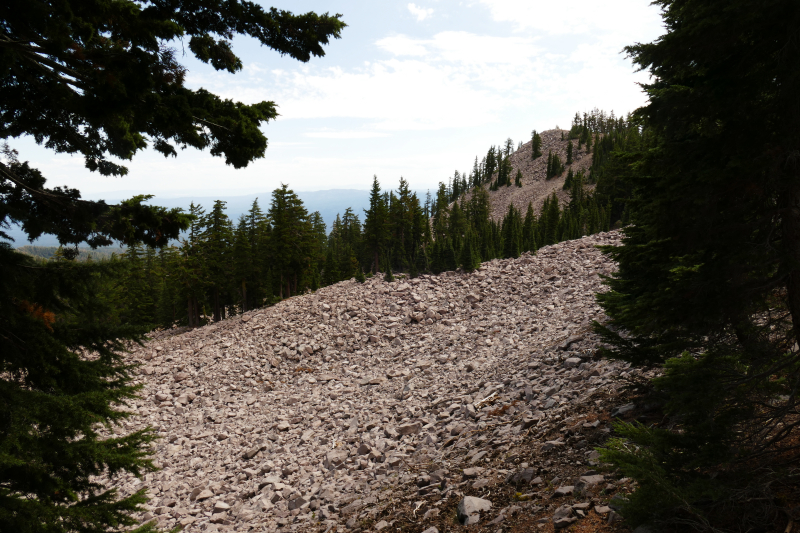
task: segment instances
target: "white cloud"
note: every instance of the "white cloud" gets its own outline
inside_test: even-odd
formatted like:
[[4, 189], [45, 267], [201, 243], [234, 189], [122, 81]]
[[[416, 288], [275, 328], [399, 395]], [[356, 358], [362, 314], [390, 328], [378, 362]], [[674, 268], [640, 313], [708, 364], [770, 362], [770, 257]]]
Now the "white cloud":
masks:
[[617, 34], [624, 40], [624, 44], [631, 44], [636, 41], [649, 41], [663, 33], [663, 27], [659, 13], [647, 0], [615, 0], [611, 2], [602, 2], [595, 0], [572, 0], [568, 2], [553, 2], [545, 0], [478, 0], [488, 7], [494, 20], [513, 23], [517, 31], [533, 30], [551, 35], [560, 35], [567, 34], [578, 35]]
[[423, 8], [413, 3], [409, 3], [407, 7], [411, 14], [417, 18], [417, 21], [422, 21], [431, 16], [433, 12], [433, 9], [427, 8]]
[[313, 138], [344, 139], [361, 139], [381, 137], [386, 137], [390, 135], [384, 132], [349, 130], [321, 130], [319, 131], [306, 132], [305, 136]]

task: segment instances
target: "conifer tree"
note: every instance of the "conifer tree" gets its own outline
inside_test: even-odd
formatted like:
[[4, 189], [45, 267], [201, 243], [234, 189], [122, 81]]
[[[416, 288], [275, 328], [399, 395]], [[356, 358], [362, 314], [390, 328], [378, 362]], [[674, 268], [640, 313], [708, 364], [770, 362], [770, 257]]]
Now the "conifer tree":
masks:
[[[654, 42], [632, 45], [625, 50], [639, 67], [650, 72], [652, 82], [643, 84], [649, 101], [634, 117], [655, 141], [638, 160], [634, 151], [625, 157], [640, 169], [623, 246], [606, 250], [620, 264], [620, 272], [607, 281], [611, 290], [598, 297], [611, 322], [597, 330], [613, 349], [608, 355], [646, 367], [663, 366], [654, 385], [665, 416], [658, 424], [617, 424], [618, 437], [607, 446], [603, 457], [639, 483], [623, 511], [631, 525], [658, 524], [668, 528], [726, 531], [786, 530], [787, 519], [773, 511], [784, 487], [796, 489], [798, 386], [800, 382], [800, 268], [800, 211], [800, 165], [798, 161], [800, 102], [797, 29], [800, 22], [800, 6], [796, 1], [687, 3], [669, 0], [660, 2], [667, 33]], [[615, 130], [594, 141], [596, 153], [605, 150]], [[595, 205], [600, 226], [608, 222], [607, 204]]]
[[570, 140], [567, 145], [566, 165], [571, 165], [573, 161], [573, 144], [571, 140]]
[[522, 251], [535, 252], [537, 248], [536, 241], [536, 219], [534, 210], [531, 202], [529, 202], [523, 224], [522, 235]]
[[532, 159], [534, 160], [542, 156], [541, 148], [542, 142], [541, 136], [537, 132], [536, 130], [533, 130], [532, 135]]
[[563, 186], [562, 188], [563, 190], [567, 190], [571, 188], [572, 186], [574, 175], [571, 167], [568, 171], [568, 173]]
[[233, 239], [232, 225], [225, 212], [226, 201], [216, 200], [212, 209], [204, 218], [201, 223], [201, 236], [202, 243], [201, 252], [204, 269], [209, 286], [211, 303], [214, 321], [218, 323], [223, 317], [224, 306], [223, 302], [224, 292], [228, 286], [231, 274], [231, 265], [230, 250]]
[[277, 279], [280, 298], [286, 298], [304, 289], [304, 284], [311, 268], [313, 248], [313, 236], [307, 212], [300, 199], [285, 183], [279, 188], [273, 191], [269, 217], [272, 222], [272, 234], [271, 243], [273, 262], [273, 274]]
[[516, 186], [521, 188], [522, 186], [522, 178], [523, 176], [521, 170], [522, 169], [518, 169], [515, 178], [515, 184]]
[[379, 182], [375, 174], [370, 194], [370, 202], [369, 209], [365, 210], [364, 227], [364, 236], [363, 238], [365, 249], [369, 259], [369, 269], [373, 272], [377, 272], [380, 268], [380, 258], [385, 252], [389, 238], [389, 232], [388, 207], [382, 196]]
[[522, 250], [522, 222], [519, 210], [515, 208], [513, 203], [509, 203], [509, 208], [503, 221], [502, 231], [503, 247], [503, 258], [518, 258]]
[[462, 269], [467, 272], [472, 272], [479, 266], [480, 262], [475, 249], [475, 241], [474, 236], [471, 230], [468, 230], [466, 234], [459, 258], [459, 264]]

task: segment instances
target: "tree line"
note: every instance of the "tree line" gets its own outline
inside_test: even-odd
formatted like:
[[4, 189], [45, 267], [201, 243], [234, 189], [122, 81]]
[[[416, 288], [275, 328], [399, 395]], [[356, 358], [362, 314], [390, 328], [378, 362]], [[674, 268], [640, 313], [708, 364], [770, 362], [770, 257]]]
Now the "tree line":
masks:
[[[192, 220], [186, 232], [177, 242], [165, 247], [130, 246], [120, 257], [128, 273], [107, 286], [108, 299], [117, 303], [117, 320], [123, 323], [169, 327], [180, 325], [195, 327], [255, 308], [267, 306], [294, 295], [353, 278], [360, 281], [379, 273], [389, 280], [401, 272], [408, 276], [462, 269], [469, 272], [483, 262], [498, 258], [515, 258], [526, 252], [535, 253], [538, 248], [609, 229], [615, 222], [619, 223], [625, 200], [614, 186], [616, 175], [604, 168], [616, 160], [611, 154], [621, 146], [640, 142], [639, 130], [616, 118], [612, 128], [602, 121], [603, 135], [596, 120], [588, 120], [580, 126], [599, 140], [595, 147], [613, 134], [614, 143], [606, 142], [605, 163], [594, 166], [589, 178], [569, 169], [564, 188], [569, 191], [570, 202], [562, 206], [555, 192], [546, 199], [537, 214], [530, 203], [524, 213], [511, 204], [501, 221], [492, 219], [489, 191], [482, 184], [502, 182], [502, 168], [453, 199], [452, 184], [440, 183], [435, 195], [421, 200], [402, 177], [396, 190], [383, 190], [377, 176], [373, 179], [368, 208], [360, 215], [349, 208], [332, 222], [329, 233], [318, 211], [309, 214], [299, 197], [285, 184], [275, 190], [265, 211], [256, 199], [249, 210], [235, 222], [227, 216], [224, 201], [217, 200], [208, 212], [201, 206], [192, 204], [188, 210]], [[506, 151], [514, 147], [510, 139], [498, 156], [508, 162]], [[594, 193], [587, 187], [593, 175], [599, 180]], [[497, 153], [493, 148], [487, 156], [492, 170]]]

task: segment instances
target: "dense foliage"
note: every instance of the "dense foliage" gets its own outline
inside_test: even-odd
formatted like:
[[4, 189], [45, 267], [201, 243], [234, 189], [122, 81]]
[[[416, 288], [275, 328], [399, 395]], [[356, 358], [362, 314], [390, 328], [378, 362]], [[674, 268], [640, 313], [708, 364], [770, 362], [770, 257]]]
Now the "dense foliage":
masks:
[[[643, 128], [647, 149], [630, 142], [626, 129], [607, 130], [601, 138], [574, 131], [585, 142], [592, 141], [595, 156], [593, 174], [612, 197], [626, 190], [634, 200], [621, 209], [633, 224], [627, 228], [623, 247], [607, 250], [620, 264], [619, 273], [607, 281], [611, 291], [598, 297], [612, 320], [598, 330], [612, 347], [608, 354], [640, 366], [661, 366], [664, 374], [654, 381], [650, 406], [660, 406], [665, 416], [652, 425], [620, 424], [620, 437], [609, 444], [603, 455], [640, 483], [625, 512], [633, 525], [648, 523], [661, 527], [722, 531], [789, 531], [786, 522], [798, 500], [800, 351], [800, 136], [800, 6], [795, 0], [735, 1], [658, 0], [668, 32], [654, 43], [634, 45], [626, 49], [638, 66], [651, 72], [653, 81], [643, 86], [650, 101], [635, 113], [634, 122]], [[607, 179], [614, 172], [623, 179]]]
[[[124, 498], [100, 482], [102, 476], [141, 475], [154, 467], [148, 458], [154, 434], [148, 429], [125, 435], [115, 431], [128, 415], [120, 409], [138, 393], [122, 354], [129, 343], [142, 339], [141, 319], [114, 320], [120, 308], [107, 289], [131, 273], [122, 261], [74, 262], [80, 242], [94, 248], [120, 242], [130, 246], [162, 247], [191, 227], [190, 215], [145, 204], [145, 195], [115, 205], [81, 200], [79, 190], [46, 187], [46, 178], [5, 144], [0, 162], [0, 238], [9, 240], [4, 228], [18, 223], [31, 239], [53, 233], [64, 247], [58, 260], [42, 263], [0, 242], [0, 532], [107, 532], [135, 525], [132, 515], [147, 500], [144, 489]], [[344, 27], [338, 15], [294, 14], [242, 1], [65, 0], [60, 2], [10, 0], [0, 4], [0, 140], [26, 135], [57, 152], [83, 155], [87, 169], [106, 175], [124, 175], [127, 169], [107, 158], [127, 160], [147, 145], [168, 156], [185, 146], [206, 149], [238, 168], [265, 154], [266, 140], [259, 127], [277, 115], [272, 101], [246, 105], [183, 86], [185, 71], [169, 43], [185, 37], [190, 53], [219, 70], [234, 72], [242, 68], [229, 43], [237, 35], [250, 35], [267, 47], [302, 61], [324, 54], [322, 47]], [[219, 260], [224, 222], [217, 208], [203, 228], [207, 254]], [[187, 261], [185, 278], [196, 294], [208, 284], [216, 298], [221, 287], [220, 270], [211, 268], [206, 279], [195, 279], [197, 263]], [[127, 312], [146, 317], [151, 294], [148, 287]]]

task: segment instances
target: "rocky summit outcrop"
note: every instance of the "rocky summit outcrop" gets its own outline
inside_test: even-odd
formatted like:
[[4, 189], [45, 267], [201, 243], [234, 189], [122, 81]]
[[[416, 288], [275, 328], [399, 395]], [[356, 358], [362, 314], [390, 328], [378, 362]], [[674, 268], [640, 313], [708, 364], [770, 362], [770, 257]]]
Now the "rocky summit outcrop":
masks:
[[[485, 263], [474, 273], [453, 272], [387, 283], [375, 276], [362, 285], [351, 280], [189, 332], [163, 336], [131, 351], [132, 362], [140, 363], [142, 398], [130, 406], [137, 414], [121, 431], [153, 426], [161, 438], [154, 450], [159, 472], [113, 480], [123, 494], [146, 486], [152, 499], [143, 521], [154, 520], [167, 529], [181, 523], [187, 531], [396, 530], [395, 522], [409, 521], [414, 531], [442, 529], [442, 521], [454, 525], [457, 511], [465, 524], [479, 524], [547, 513], [542, 519], [562, 528], [590, 511], [575, 496], [611, 482], [595, 472], [577, 472], [575, 479], [557, 479], [558, 464], [585, 470], [597, 459], [584, 432], [609, 432], [598, 408], [618, 386], [615, 380], [629, 371], [622, 365], [597, 359], [589, 321], [603, 318], [593, 295], [602, 288], [600, 275], [612, 272], [615, 266], [594, 247], [619, 243], [618, 233], [604, 233], [540, 249], [537, 255]], [[536, 495], [559, 500], [548, 508]]]
[[[567, 161], [568, 131], [556, 129], [541, 132], [542, 144], [541, 150], [543, 155], [535, 160], [532, 159], [532, 142], [528, 141], [510, 155], [512, 185], [500, 187], [495, 191], [490, 190], [490, 182], [481, 186], [488, 191], [491, 204], [491, 218], [497, 221], [502, 220], [507, 213], [509, 204], [513, 204], [524, 215], [530, 202], [533, 206], [534, 212], [538, 215], [546, 198], [555, 192], [562, 207], [570, 202], [569, 191], [563, 189], [568, 171], [557, 177], [546, 179], [547, 159], [550, 152], [558, 155], [563, 163]], [[592, 164], [592, 153], [585, 150], [585, 145], [581, 150], [577, 150], [577, 140], [573, 140], [573, 162], [567, 169], [571, 168], [575, 174], [582, 171], [587, 174]], [[522, 187], [517, 187], [513, 183], [518, 169], [522, 172]], [[594, 189], [595, 185], [586, 182], [585, 186], [588, 192]], [[466, 200], [471, 198], [472, 190], [466, 193]], [[495, 172], [493, 180], [498, 176]]]

